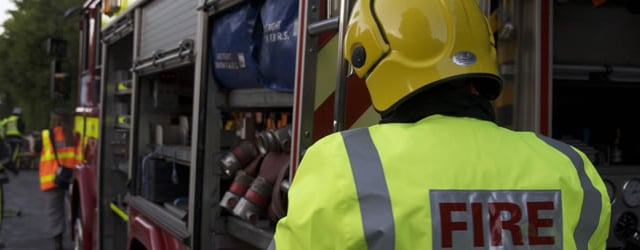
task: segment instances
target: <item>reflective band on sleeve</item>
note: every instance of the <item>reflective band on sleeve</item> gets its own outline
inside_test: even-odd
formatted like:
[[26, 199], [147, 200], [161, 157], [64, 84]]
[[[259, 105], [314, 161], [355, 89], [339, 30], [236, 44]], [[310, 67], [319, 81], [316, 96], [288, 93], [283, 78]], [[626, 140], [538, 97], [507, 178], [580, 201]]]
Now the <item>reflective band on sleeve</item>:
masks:
[[579, 221], [574, 232], [574, 240], [578, 250], [587, 250], [589, 240], [597, 228], [599, 223], [601, 210], [602, 210], [601, 195], [599, 191], [595, 188], [590, 179], [586, 174], [583, 160], [579, 154], [566, 144], [542, 135], [538, 135], [539, 138], [566, 155], [570, 159], [577, 171], [584, 194]]
[[48, 182], [53, 181], [54, 181], [55, 177], [55, 174], [50, 174], [52, 175], [48, 175], [40, 177], [40, 183]]
[[74, 155], [76, 155], [72, 152], [68, 152], [60, 153], [60, 151], [57, 155], [60, 160], [65, 159], [74, 159]]
[[269, 245], [267, 249], [268, 250], [276, 250], [275, 244], [275, 240], [273, 238]]
[[45, 161], [51, 160], [55, 160], [55, 156], [52, 154], [48, 154], [44, 156], [41, 156], [40, 161], [40, 162]]
[[368, 250], [386, 250], [395, 248], [395, 227], [390, 198], [383, 169], [379, 155], [370, 135], [368, 128], [364, 128], [341, 132], [354, 176], [359, 202], [364, 232], [367, 244]]

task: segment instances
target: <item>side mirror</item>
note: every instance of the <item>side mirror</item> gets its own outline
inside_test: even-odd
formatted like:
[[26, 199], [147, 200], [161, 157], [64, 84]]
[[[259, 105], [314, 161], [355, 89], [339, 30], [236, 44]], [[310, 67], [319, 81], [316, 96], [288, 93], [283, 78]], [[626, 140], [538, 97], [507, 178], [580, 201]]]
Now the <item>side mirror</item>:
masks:
[[63, 57], [66, 55], [67, 45], [67, 41], [59, 37], [55, 36], [51, 36], [47, 38], [45, 42], [47, 54], [51, 57]]

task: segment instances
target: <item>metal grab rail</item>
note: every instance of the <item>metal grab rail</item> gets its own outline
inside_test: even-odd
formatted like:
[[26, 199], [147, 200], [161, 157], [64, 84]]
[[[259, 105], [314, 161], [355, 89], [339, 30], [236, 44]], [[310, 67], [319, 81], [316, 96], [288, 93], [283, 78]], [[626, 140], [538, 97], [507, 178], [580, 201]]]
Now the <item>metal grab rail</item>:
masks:
[[324, 32], [335, 31], [339, 29], [340, 22], [340, 18], [339, 16], [328, 19], [325, 19], [308, 25], [308, 29], [309, 35], [318, 35]]
[[589, 80], [591, 76], [591, 73], [599, 73], [606, 77], [607, 80], [622, 82], [640, 82], [640, 67], [636, 66], [601, 65], [591, 65], [569, 64], [553, 64], [553, 77], [557, 79], [582, 80]]
[[105, 30], [106, 35], [103, 36], [102, 41], [102, 42], [106, 43], [110, 43], [113, 41], [111, 40], [116, 40], [120, 38], [120, 36], [128, 33], [133, 31], [133, 18], [132, 18], [125, 20], [125, 23], [121, 24], [116, 28], [112, 31]]
[[346, 110], [347, 80], [347, 76], [348, 66], [343, 58], [344, 44], [345, 36], [348, 24], [348, 18], [350, 10], [350, 0], [341, 0], [340, 13], [339, 19], [338, 44], [337, 69], [335, 97], [334, 110], [333, 131], [335, 132], [340, 131], [345, 129]]
[[596, 72], [606, 72], [608, 71], [612, 73], [623, 73], [636, 74], [640, 74], [640, 67], [625, 66], [607, 65], [590, 65], [568, 64], [553, 64], [553, 71], [569, 72], [573, 73]]
[[248, 0], [204, 0], [196, 9], [199, 11], [203, 11], [207, 12], [209, 16], [214, 15], [225, 10], [235, 6]]
[[133, 68], [134, 71], [140, 71], [152, 67], [156, 67], [160, 66], [164, 63], [174, 60], [178, 59], [182, 61], [186, 59], [187, 60], [192, 60], [194, 52], [193, 49], [193, 40], [188, 39], [180, 41], [179, 46], [166, 52], [155, 51], [153, 56], [139, 60], [135, 64]]

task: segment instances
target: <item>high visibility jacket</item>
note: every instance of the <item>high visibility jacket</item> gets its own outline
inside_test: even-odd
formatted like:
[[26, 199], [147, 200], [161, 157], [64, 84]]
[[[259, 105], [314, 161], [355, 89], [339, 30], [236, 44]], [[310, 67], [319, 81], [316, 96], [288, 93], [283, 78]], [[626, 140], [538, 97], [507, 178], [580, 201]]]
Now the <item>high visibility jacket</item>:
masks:
[[39, 169], [40, 183], [41, 190], [45, 191], [56, 187], [58, 186], [54, 183], [56, 171], [59, 166], [59, 163], [66, 167], [72, 168], [75, 167], [76, 162], [74, 158], [74, 147], [68, 146], [66, 144], [65, 138], [62, 127], [58, 126], [53, 129], [54, 144], [56, 142], [57, 161], [54, 152], [54, 148], [50, 137], [49, 130], [42, 130], [42, 146]]
[[5, 119], [0, 120], [0, 139], [5, 137], [5, 126], [7, 119], [8, 118], [3, 118]]
[[608, 235], [611, 208], [604, 183], [594, 167], [583, 153], [561, 142], [530, 132], [515, 132], [478, 119], [432, 115], [415, 123], [399, 124], [385, 124], [333, 134], [319, 141], [307, 150], [288, 193], [289, 199], [287, 216], [278, 222], [271, 248], [284, 249], [492, 249], [497, 247], [507, 249], [604, 249]]
[[19, 129], [18, 126], [18, 120], [21, 118], [15, 115], [12, 115], [8, 117], [4, 123], [4, 136], [22, 136], [22, 134]]

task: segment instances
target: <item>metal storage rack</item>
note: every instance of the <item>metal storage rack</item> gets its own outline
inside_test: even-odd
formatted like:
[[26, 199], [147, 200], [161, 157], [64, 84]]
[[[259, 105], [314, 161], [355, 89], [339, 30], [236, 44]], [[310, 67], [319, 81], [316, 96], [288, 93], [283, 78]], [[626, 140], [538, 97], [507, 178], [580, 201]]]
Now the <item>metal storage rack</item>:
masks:
[[[192, 124], [191, 116], [193, 103], [190, 99], [194, 96], [193, 79], [194, 58], [196, 53], [193, 40], [196, 31], [195, 24], [194, 1], [155, 0], [142, 2], [135, 10], [134, 29], [134, 50], [130, 69], [133, 75], [133, 101], [131, 126], [132, 136], [131, 140], [130, 179], [134, 185], [130, 189], [126, 198], [132, 215], [141, 216], [150, 222], [161, 228], [186, 245], [190, 246], [192, 232], [186, 218], [193, 216], [192, 210], [155, 202], [145, 198], [142, 188], [141, 178], [146, 178], [142, 170], [144, 158], [171, 163], [181, 171], [188, 171], [186, 182], [180, 181], [180, 186], [186, 185], [187, 190], [192, 189], [193, 183], [191, 176], [194, 168], [191, 159], [191, 146], [186, 139], [179, 142], [156, 141], [154, 129], [159, 125], [163, 128], [163, 135], [174, 133], [165, 130], [175, 125], [173, 120], [182, 116], [186, 117], [187, 123]], [[163, 94], [166, 98], [158, 97]], [[192, 202], [188, 202], [191, 209]], [[188, 125], [190, 130], [193, 125]], [[180, 139], [186, 138], [179, 135]]]
[[[133, 111], [138, 113], [133, 116], [132, 126], [135, 136], [132, 140], [133, 155], [130, 165], [132, 169], [131, 178], [137, 180], [150, 177], [143, 174], [145, 159], [164, 161], [177, 164], [179, 168], [192, 170], [191, 166], [191, 146], [187, 144], [173, 144], [176, 142], [164, 142], [160, 145], [151, 134], [149, 128], [151, 124], [160, 124], [163, 128], [169, 125], [169, 120], [181, 116], [188, 116], [191, 110], [192, 103], [186, 103], [182, 105], [171, 105], [172, 109], [162, 103], [167, 100], [160, 101], [161, 98], [153, 94], [159, 87], [156, 83], [162, 74], [174, 74], [178, 77], [184, 77], [184, 83], [189, 82], [193, 75], [191, 60], [181, 60], [177, 57], [163, 60], [161, 68], [155, 64], [145, 64], [148, 58], [136, 60], [137, 64], [132, 67], [138, 87], [134, 92], [137, 106]], [[188, 216], [188, 211], [173, 207], [168, 207], [164, 204], [159, 204], [146, 198], [142, 192], [143, 182], [136, 181], [126, 200], [134, 210], [156, 225], [162, 228], [188, 246], [191, 240], [187, 222], [178, 217]], [[173, 93], [171, 98], [180, 99], [175, 92], [185, 92], [186, 98], [193, 94], [192, 86], [176, 87], [180, 83], [168, 81], [167, 90]], [[193, 53], [192, 49], [180, 52], [177, 48], [175, 53], [186, 53], [191, 57]], [[171, 57], [171, 54], [165, 54], [166, 57]], [[188, 182], [187, 187], [193, 185]], [[176, 88], [181, 90], [173, 92]], [[151, 183], [154, 180], [146, 180]], [[190, 182], [190, 178], [186, 179]]]
[[133, 38], [133, 28], [134, 12], [129, 12], [122, 15], [102, 29], [100, 48], [97, 53], [101, 59], [101, 79], [103, 80], [101, 104], [101, 140], [109, 140], [101, 143], [98, 173], [98, 183], [111, 183], [110, 188], [100, 188], [104, 185], [98, 184], [97, 206], [99, 231], [103, 233], [98, 236], [98, 245], [113, 249], [124, 248], [127, 236], [126, 232], [127, 224], [124, 217], [127, 206], [125, 199], [130, 171], [129, 164], [131, 153], [130, 141], [131, 137], [131, 118], [133, 106], [133, 98], [135, 94], [133, 78], [130, 69], [134, 51]]
[[[209, 49], [209, 35], [211, 18], [247, 0], [202, 0], [199, 7], [198, 24], [197, 49], [201, 52], [196, 59], [196, 93], [201, 93], [196, 97], [194, 113], [199, 115], [199, 123], [195, 125], [193, 137], [198, 138], [197, 145], [204, 145], [192, 151], [192, 158], [199, 170], [191, 176], [203, 176], [209, 180], [196, 185], [195, 194], [202, 203], [195, 206], [202, 209], [201, 214], [200, 221], [209, 222], [200, 224], [200, 236], [194, 236], [194, 240], [200, 239], [200, 243], [194, 243], [193, 247], [209, 248], [222, 245], [226, 234], [249, 243], [254, 247], [266, 248], [273, 238], [273, 227], [256, 226], [237, 218], [229, 216], [222, 216], [218, 203], [224, 190], [220, 190], [220, 180], [223, 173], [214, 156], [221, 151], [222, 139], [221, 112], [225, 110], [244, 110], [287, 109], [293, 111], [294, 133], [298, 134], [297, 138], [292, 138], [292, 142], [298, 150], [292, 152], [292, 164], [296, 165], [301, 153], [312, 143], [312, 136], [318, 36], [323, 33], [341, 31], [346, 27], [345, 18], [349, 8], [349, 1], [328, 1], [327, 16], [321, 18], [320, 9], [320, 0], [299, 1], [306, 14], [303, 20], [299, 20], [300, 25], [306, 27], [300, 36], [304, 36], [304, 47], [299, 50], [303, 53], [303, 64], [297, 70], [305, 73], [296, 77], [296, 94], [286, 94], [264, 89], [247, 89], [222, 92], [217, 86], [210, 70]], [[343, 63], [338, 63], [336, 99], [336, 105], [344, 105], [346, 68]], [[343, 127], [344, 112], [336, 112], [335, 124], [339, 130]]]
[[197, 166], [196, 171], [192, 176], [200, 179], [193, 195], [201, 199], [191, 199], [202, 202], [197, 207], [201, 216], [190, 218], [190, 224], [200, 228], [194, 228], [194, 232], [199, 229], [200, 235], [193, 235], [192, 247], [203, 249], [212, 249], [224, 247], [245, 247], [266, 248], [272, 240], [274, 227], [267, 225], [256, 226], [236, 217], [224, 215], [218, 206], [222, 193], [227, 190], [221, 190], [221, 179], [224, 174], [214, 156], [221, 152], [223, 145], [228, 143], [221, 141], [229, 137], [224, 135], [222, 125], [222, 112], [236, 110], [240, 111], [289, 110], [293, 109], [293, 94], [274, 91], [266, 88], [228, 90], [220, 89], [215, 81], [211, 71], [209, 58], [210, 50], [210, 23], [213, 17], [229, 9], [247, 1], [245, 0], [202, 0], [199, 8], [198, 23], [197, 50], [201, 52], [196, 59], [196, 93], [200, 93], [195, 99], [194, 113], [199, 115], [198, 124], [194, 124], [193, 143], [202, 146], [192, 151], [193, 166]]

